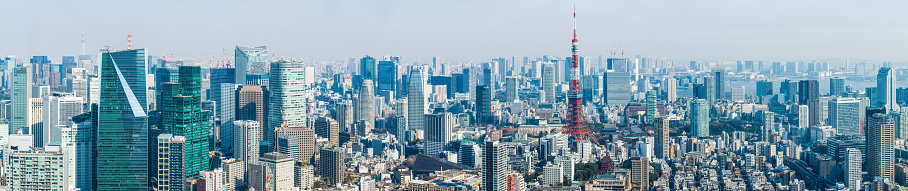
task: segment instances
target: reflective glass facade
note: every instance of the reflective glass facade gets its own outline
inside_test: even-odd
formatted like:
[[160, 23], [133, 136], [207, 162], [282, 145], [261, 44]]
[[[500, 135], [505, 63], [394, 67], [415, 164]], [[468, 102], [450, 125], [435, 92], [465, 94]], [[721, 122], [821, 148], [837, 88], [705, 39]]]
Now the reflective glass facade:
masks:
[[101, 70], [100, 74], [101, 82], [98, 115], [96, 151], [96, 190], [148, 190], [148, 136], [146, 86], [146, 49], [135, 49], [122, 51], [105, 51], [100, 54]]

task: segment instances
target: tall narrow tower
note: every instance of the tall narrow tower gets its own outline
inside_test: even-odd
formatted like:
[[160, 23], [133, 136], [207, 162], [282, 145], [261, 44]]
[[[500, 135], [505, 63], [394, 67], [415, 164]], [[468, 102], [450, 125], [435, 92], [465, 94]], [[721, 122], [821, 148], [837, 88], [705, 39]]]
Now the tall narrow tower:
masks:
[[574, 18], [574, 30], [573, 28], [574, 37], [572, 41], [572, 47], [570, 89], [567, 95], [568, 102], [567, 115], [567, 121], [566, 126], [562, 128], [562, 132], [574, 136], [578, 143], [583, 141], [589, 135], [590, 140], [596, 142], [595, 138], [592, 138], [590, 131], [585, 125], [582, 109], [581, 88], [579, 72], [579, 66], [578, 43], [576, 31], [576, 9], [573, 14]]

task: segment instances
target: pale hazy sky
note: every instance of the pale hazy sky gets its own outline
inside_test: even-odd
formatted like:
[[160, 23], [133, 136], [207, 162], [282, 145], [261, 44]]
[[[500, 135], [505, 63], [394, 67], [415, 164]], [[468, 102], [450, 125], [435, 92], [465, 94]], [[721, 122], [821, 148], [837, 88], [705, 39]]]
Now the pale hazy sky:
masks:
[[80, 35], [84, 29], [88, 54], [94, 54], [105, 44], [120, 49], [126, 48], [126, 34], [134, 34], [134, 47], [148, 48], [152, 55], [205, 58], [212, 52], [223, 57], [223, 48], [231, 53], [234, 45], [267, 45], [271, 54], [290, 57], [360, 57], [364, 55], [398, 55], [404, 57], [494, 57], [554, 55], [569, 56], [570, 50], [572, 5], [577, 4], [581, 56], [608, 55], [614, 44], [621, 44], [626, 56], [666, 57], [675, 60], [777, 60], [844, 59], [905, 62], [908, 58], [908, 1], [780, 0], [739, 1], [681, 0], [650, 1], [646, 0], [567, 1], [553, 0], [504, 1], [500, 0], [428, 1], [378, 0], [326, 0], [317, 1], [2, 1], [0, 8], [0, 55], [16, 55], [21, 58], [33, 55], [49, 55], [55, 57], [80, 54]]

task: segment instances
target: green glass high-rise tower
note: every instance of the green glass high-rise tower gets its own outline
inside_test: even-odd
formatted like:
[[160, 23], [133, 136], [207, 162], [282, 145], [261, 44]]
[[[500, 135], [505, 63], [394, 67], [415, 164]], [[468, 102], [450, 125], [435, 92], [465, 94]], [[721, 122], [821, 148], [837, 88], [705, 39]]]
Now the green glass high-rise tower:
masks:
[[10, 126], [9, 133], [13, 134], [17, 130], [22, 129], [24, 134], [32, 134], [29, 132], [27, 116], [28, 118], [28, 99], [32, 98], [33, 91], [32, 87], [33, 79], [33, 73], [29, 64], [22, 67], [14, 67], [13, 72], [12, 102], [13, 106], [12, 119], [12, 125]]
[[368, 56], [366, 56], [360, 60], [360, 71], [359, 75], [360, 75], [362, 79], [366, 79], [375, 80], [377, 75], [376, 74], [376, 61], [373, 57], [366, 55]]
[[201, 67], [197, 66], [179, 66], [179, 74], [178, 83], [164, 83], [162, 91], [162, 128], [165, 132], [178, 136], [182, 136], [186, 138], [185, 149], [185, 171], [184, 175], [187, 177], [195, 177], [199, 175], [199, 171], [204, 171], [209, 170], [208, 150], [208, 119], [209, 115], [208, 111], [202, 110], [201, 103], [201, 86], [202, 82], [201, 71]]
[[121, 51], [105, 50], [99, 54], [100, 68], [100, 78], [101, 82], [97, 123], [97, 128], [94, 129], [96, 137], [94, 158], [96, 181], [94, 190], [102, 191], [111, 190], [149, 190], [148, 151], [148, 135], [146, 87], [146, 49], [134, 49]]

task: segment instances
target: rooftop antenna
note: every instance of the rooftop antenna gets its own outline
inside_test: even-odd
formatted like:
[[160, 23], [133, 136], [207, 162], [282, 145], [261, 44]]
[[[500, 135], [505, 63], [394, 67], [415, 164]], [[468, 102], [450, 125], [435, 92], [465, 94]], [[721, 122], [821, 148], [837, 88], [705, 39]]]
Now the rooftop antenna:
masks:
[[132, 50], [132, 35], [127, 35], [128, 49], [128, 50]]
[[85, 36], [84, 28], [81, 35], [81, 41], [82, 51], [82, 55], [85, 55], [85, 41], [84, 34]]

